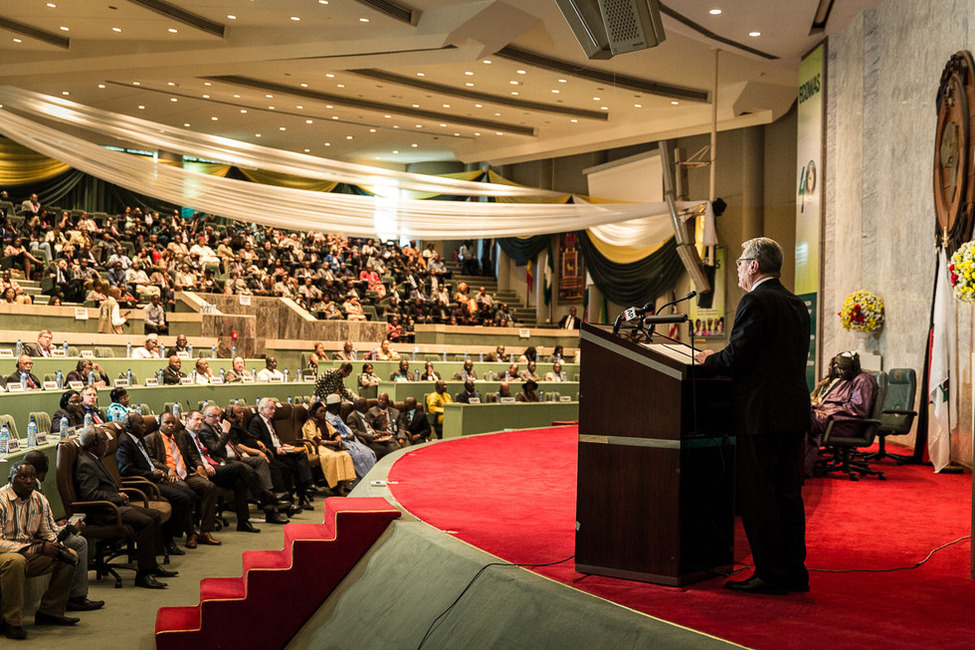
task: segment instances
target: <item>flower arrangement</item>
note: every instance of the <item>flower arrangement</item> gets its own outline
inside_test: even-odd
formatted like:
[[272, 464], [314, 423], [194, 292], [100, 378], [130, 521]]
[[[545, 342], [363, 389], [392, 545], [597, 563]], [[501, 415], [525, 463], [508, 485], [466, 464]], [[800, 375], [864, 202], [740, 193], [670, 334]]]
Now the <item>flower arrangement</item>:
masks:
[[975, 259], [973, 259], [973, 242], [969, 241], [961, 245], [951, 257], [948, 267], [951, 282], [955, 298], [961, 301], [969, 303], [975, 303]]
[[842, 324], [845, 329], [869, 333], [879, 330], [884, 321], [884, 309], [883, 300], [877, 295], [869, 291], [861, 289], [849, 294], [844, 301], [843, 307], [838, 313]]

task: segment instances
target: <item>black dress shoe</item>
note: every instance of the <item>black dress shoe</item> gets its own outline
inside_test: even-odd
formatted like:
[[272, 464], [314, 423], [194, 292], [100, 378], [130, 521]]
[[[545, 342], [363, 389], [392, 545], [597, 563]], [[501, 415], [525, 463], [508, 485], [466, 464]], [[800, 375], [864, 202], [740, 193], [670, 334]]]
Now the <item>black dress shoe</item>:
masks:
[[281, 513], [271, 509], [265, 511], [265, 522], [271, 524], [284, 524], [289, 523], [289, 519]]
[[153, 576], [148, 573], [140, 573], [136, 575], [135, 586], [150, 589], [166, 589], [167, 584], [157, 581]]
[[68, 617], [59, 615], [49, 614], [38, 611], [35, 615], [35, 625], [46, 625], [69, 626], [74, 625], [80, 621], [80, 619], [75, 617]]
[[8, 623], [4, 620], [0, 629], [5, 637], [16, 640], [23, 640], [27, 638], [27, 632], [22, 626], [14, 626]]
[[281, 492], [277, 493], [274, 493], [274, 495], [280, 502], [284, 502], [285, 504], [289, 504], [293, 503], [292, 496], [287, 492]]
[[244, 521], [246, 522], [238, 523], [236, 530], [239, 532], [258, 533], [261, 531], [252, 525], [249, 521]]
[[179, 572], [175, 570], [168, 570], [157, 566], [156, 568], [149, 572], [151, 576], [156, 577], [165, 577], [165, 578], [178, 576]]
[[66, 611], [90, 611], [100, 609], [104, 606], [105, 602], [100, 600], [90, 600], [86, 597], [81, 598], [73, 598], [68, 600], [66, 607]]
[[297, 505], [292, 505], [287, 509], [286, 514], [289, 517], [293, 517], [301, 512], [302, 512], [302, 508]]
[[165, 546], [165, 550], [167, 554], [172, 555], [181, 556], [185, 555], [185, 551], [184, 551], [178, 546], [174, 540], [170, 540]]
[[730, 580], [724, 583], [724, 588], [741, 593], [745, 593], [771, 595], [786, 595], [790, 592], [787, 588], [767, 582], [755, 575], [750, 578], [736, 581]]

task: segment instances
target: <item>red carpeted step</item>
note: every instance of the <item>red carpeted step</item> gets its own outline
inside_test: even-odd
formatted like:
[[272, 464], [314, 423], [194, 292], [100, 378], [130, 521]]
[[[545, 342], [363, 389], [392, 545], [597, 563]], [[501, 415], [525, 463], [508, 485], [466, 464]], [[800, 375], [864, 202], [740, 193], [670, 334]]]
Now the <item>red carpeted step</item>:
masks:
[[201, 596], [201, 601], [217, 599], [220, 600], [245, 598], [245, 581], [239, 577], [220, 577], [218, 578], [204, 578], [201, 582], [200, 588]]
[[[336, 498], [325, 501], [323, 524], [287, 524], [284, 534], [284, 549], [275, 551], [247, 551], [243, 553], [243, 573], [241, 578], [206, 578], [201, 583], [201, 601], [199, 607], [161, 608], [157, 616], [156, 645], [158, 650], [191, 650], [196, 648], [211, 650], [215, 647], [282, 647], [317, 608], [400, 513], [382, 498]], [[274, 625], [266, 625], [268, 611], [274, 611]]]
[[200, 627], [200, 609], [197, 605], [187, 607], [163, 607], [158, 610], [155, 630], [157, 635], [161, 633], [185, 630], [198, 630]]

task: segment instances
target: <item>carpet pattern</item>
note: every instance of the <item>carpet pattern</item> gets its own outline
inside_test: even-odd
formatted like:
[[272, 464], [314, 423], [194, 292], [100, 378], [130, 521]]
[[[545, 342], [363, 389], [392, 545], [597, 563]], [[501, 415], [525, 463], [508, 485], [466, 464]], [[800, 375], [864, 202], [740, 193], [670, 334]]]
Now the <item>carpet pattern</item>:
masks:
[[[897, 465], [882, 461], [887, 481], [866, 478], [854, 483], [843, 477], [816, 479], [806, 484], [808, 566], [811, 570], [811, 592], [783, 597], [741, 595], [723, 590], [721, 577], [680, 588], [667, 587], [577, 573], [572, 561], [532, 570], [563, 583], [639, 611], [747, 646], [759, 648], [858, 648], [866, 646], [972, 648], [975, 581], [968, 579], [970, 540], [947, 547], [917, 569], [900, 571], [833, 573], [822, 570], [885, 569], [914, 565], [936, 547], [970, 534], [971, 475], [935, 475], [929, 467]], [[565, 559], [574, 553], [577, 428], [561, 427], [464, 438], [422, 448], [399, 459], [389, 471], [389, 487], [401, 505], [420, 519], [490, 553], [515, 563], [543, 563]], [[736, 536], [736, 561], [749, 563], [748, 546], [739, 525]]]
[[324, 524], [286, 524], [283, 549], [271, 551], [245, 551], [242, 556], [242, 577], [202, 579], [200, 587], [200, 604], [188, 607], [163, 607], [158, 610], [156, 624], [156, 647], [160, 650], [182, 650], [224, 648], [276, 648], [284, 646], [399, 514], [398, 510], [381, 498], [333, 498], [324, 500]]

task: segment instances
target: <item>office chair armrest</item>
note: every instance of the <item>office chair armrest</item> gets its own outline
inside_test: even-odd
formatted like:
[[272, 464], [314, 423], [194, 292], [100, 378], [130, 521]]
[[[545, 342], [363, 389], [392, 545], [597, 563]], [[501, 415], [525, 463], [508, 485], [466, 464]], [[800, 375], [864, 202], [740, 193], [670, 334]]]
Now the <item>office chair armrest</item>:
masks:
[[119, 490], [122, 492], [129, 495], [130, 499], [130, 502], [136, 499], [142, 500], [142, 507], [148, 508], [148, 499], [145, 493], [138, 489], [130, 487], [123, 487]]
[[829, 418], [831, 422], [840, 423], [846, 423], [869, 424], [874, 423], [879, 424], [881, 420], [870, 418], [862, 418], [838, 415]]
[[917, 411], [912, 410], [890, 409], [883, 410], [883, 414], [896, 415], [917, 415]]
[[121, 513], [119, 508], [116, 504], [106, 500], [95, 500], [93, 501], [75, 501], [71, 502], [70, 506], [72, 509], [80, 507], [95, 506], [107, 506], [115, 510], [116, 525], [120, 527], [122, 526]]
[[152, 500], [161, 500], [161, 493], [157, 485], [148, 480], [143, 477], [128, 477], [122, 479], [122, 485], [126, 487], [132, 487], [147, 492], [152, 498]]

